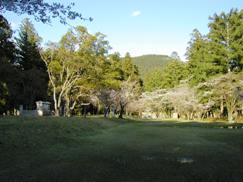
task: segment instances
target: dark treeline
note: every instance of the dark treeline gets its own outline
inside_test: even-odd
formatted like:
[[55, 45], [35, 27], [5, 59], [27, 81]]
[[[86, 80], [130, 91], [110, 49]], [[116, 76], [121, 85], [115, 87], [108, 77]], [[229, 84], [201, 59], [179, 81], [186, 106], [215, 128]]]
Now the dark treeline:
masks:
[[33, 109], [35, 105], [35, 101], [40, 100], [46, 100], [48, 97], [47, 93], [48, 85], [48, 76], [46, 71], [47, 69], [44, 63], [41, 58], [39, 51], [39, 47], [41, 38], [39, 37], [30, 21], [28, 19], [24, 20], [20, 28], [19, 34], [18, 38], [13, 38], [11, 33], [13, 33], [7, 20], [2, 16], [0, 16], [1, 38], [0, 42], [1, 44], [0, 53], [1, 51], [0, 66], [0, 88], [1, 92], [0, 99], [0, 113], [6, 113], [7, 111], [13, 114], [15, 109], [21, 104], [27, 109]]

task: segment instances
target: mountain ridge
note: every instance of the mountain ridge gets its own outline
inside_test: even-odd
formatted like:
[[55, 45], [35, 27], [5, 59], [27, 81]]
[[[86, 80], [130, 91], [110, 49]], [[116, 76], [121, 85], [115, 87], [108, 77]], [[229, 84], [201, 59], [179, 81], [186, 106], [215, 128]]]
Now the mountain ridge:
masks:
[[132, 61], [138, 68], [140, 74], [142, 78], [148, 73], [154, 70], [155, 69], [162, 69], [168, 62], [172, 60], [172, 58], [167, 55], [151, 54], [147, 54], [145, 55], [132, 57]]

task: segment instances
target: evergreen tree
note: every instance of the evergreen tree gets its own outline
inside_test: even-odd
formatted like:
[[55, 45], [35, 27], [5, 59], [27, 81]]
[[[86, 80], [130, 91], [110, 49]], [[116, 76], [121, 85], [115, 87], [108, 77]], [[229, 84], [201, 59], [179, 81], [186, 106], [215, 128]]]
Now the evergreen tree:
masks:
[[14, 60], [15, 46], [12, 40], [11, 40], [13, 32], [12, 31], [10, 27], [10, 25], [6, 19], [1, 15], [0, 16], [0, 56], [0, 63], [3, 63], [1, 62], [6, 61], [10, 63]]
[[118, 89], [120, 86], [122, 80], [123, 82], [124, 78], [124, 72], [122, 68], [122, 63], [121, 58], [119, 53], [116, 53], [109, 55], [109, 62], [110, 64], [106, 71], [106, 76], [105, 80], [107, 80], [109, 87], [114, 89]]
[[19, 88], [21, 76], [19, 72], [16, 68], [14, 64], [16, 51], [15, 46], [12, 40], [12, 31], [8, 22], [1, 14], [0, 17], [0, 114], [5, 113], [7, 112], [5, 111], [11, 111], [18, 106], [20, 98], [19, 92], [20, 90], [20, 86]]
[[187, 79], [188, 75], [187, 65], [181, 61], [175, 60], [169, 63], [161, 70], [155, 70], [145, 77], [145, 89], [148, 91], [153, 91], [157, 89], [159, 89], [172, 88], [180, 84], [181, 81]]
[[19, 36], [16, 40], [18, 49], [18, 58], [15, 64], [18, 66], [22, 73], [22, 103], [25, 107], [29, 107], [31, 108], [35, 106], [35, 101], [40, 100], [45, 100], [47, 97], [48, 75], [47, 75], [45, 63], [42, 60], [39, 51], [39, 46], [41, 39], [38, 35], [33, 25], [29, 19], [25, 19], [22, 24], [20, 28]]
[[46, 69], [44, 62], [41, 59], [41, 57], [39, 51], [39, 47], [41, 40], [41, 39], [38, 35], [32, 23], [31, 23], [29, 19], [24, 19], [20, 28], [19, 36], [16, 40], [19, 51], [19, 57], [18, 62], [17, 62], [20, 67], [21, 70], [29, 70], [34, 68], [45, 71]]
[[6, 68], [11, 68], [10, 62], [11, 62], [13, 58], [13, 54], [12, 52], [14, 49], [14, 45], [12, 41], [10, 40], [12, 35], [12, 31], [8, 22], [1, 14], [0, 17], [0, 62], [0, 114], [1, 114], [6, 110], [8, 99], [8, 95], [7, 76], [7, 70], [10, 70]]
[[187, 48], [187, 52], [186, 54], [189, 61], [188, 63], [188, 67], [190, 74], [190, 83], [192, 84], [196, 84], [200, 82], [206, 81], [209, 76], [217, 73], [217, 66], [211, 63], [209, 59], [210, 55], [209, 52], [208, 39], [204, 36], [196, 29], [194, 29], [192, 34], [191, 35], [192, 37], [189, 43], [189, 47]]
[[153, 91], [161, 88], [161, 83], [163, 80], [163, 73], [161, 69], [155, 69], [153, 70], [147, 74], [146, 75], [144, 79], [144, 86], [146, 91]]
[[210, 77], [217, 74], [224, 74], [230, 71], [238, 71], [242, 69], [243, 51], [242, 47], [243, 43], [243, 21], [242, 23], [243, 11], [240, 11], [232, 9], [229, 13], [214, 14], [214, 16], [210, 17], [209, 29], [209, 33], [205, 36], [201, 35], [199, 31], [195, 29], [192, 34], [192, 37], [187, 50], [187, 57], [189, 61], [188, 63], [191, 76], [190, 80], [191, 84], [197, 84], [200, 82], [205, 82]]
[[243, 24], [242, 20], [243, 16], [243, 10], [239, 11], [236, 9], [232, 9], [228, 14], [223, 12], [219, 15], [215, 14], [210, 18], [211, 22], [209, 24], [209, 32], [208, 36], [210, 44], [209, 45], [210, 51], [210, 55], [211, 62], [218, 66], [219, 69], [217, 71], [220, 73], [227, 73], [228, 71], [239, 70], [242, 65], [243, 56], [242, 52], [243, 34]]
[[126, 53], [126, 54], [122, 63], [122, 67], [124, 74], [124, 79], [127, 80], [129, 76], [130, 77], [131, 77], [130, 79], [134, 80], [138, 80], [139, 78], [139, 72], [137, 66], [132, 63], [132, 59], [129, 53]]
[[231, 72], [233, 69], [233, 71], [239, 69], [237, 70], [242, 70], [243, 66], [243, 26], [243, 10], [238, 11], [236, 10], [231, 10], [230, 15], [229, 23], [231, 26], [232, 31], [231, 32], [231, 36], [233, 40], [231, 43], [230, 48], [230, 63], [228, 64], [236, 63], [234, 67], [234, 65], [232, 66], [230, 65], [229, 64]]

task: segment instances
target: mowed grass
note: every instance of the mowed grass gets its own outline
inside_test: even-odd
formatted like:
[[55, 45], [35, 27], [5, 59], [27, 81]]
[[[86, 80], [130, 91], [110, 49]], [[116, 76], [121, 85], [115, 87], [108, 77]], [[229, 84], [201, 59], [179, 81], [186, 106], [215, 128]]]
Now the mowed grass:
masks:
[[201, 123], [179, 123], [171, 121], [166, 122], [107, 119], [96, 117], [86, 119], [77, 117], [69, 118], [51, 118], [47, 117], [39, 118], [4, 117], [0, 119], [0, 182], [16, 181], [67, 182], [67, 181], [96, 182], [102, 181], [107, 182], [142, 182], [163, 181], [196, 182], [204, 181], [209, 182], [243, 181], [243, 125], [239, 124], [233, 127], [220, 123], [203, 124]]

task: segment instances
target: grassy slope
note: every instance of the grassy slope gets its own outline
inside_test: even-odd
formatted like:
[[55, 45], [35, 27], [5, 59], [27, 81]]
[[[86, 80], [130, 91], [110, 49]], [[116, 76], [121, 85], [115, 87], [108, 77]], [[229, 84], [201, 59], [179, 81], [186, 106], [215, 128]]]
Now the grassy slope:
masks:
[[150, 72], [154, 69], [163, 68], [163, 66], [171, 60], [171, 58], [167, 56], [163, 55], [143, 55], [145, 56], [134, 57], [133, 59], [133, 63], [138, 66], [139, 71], [142, 77], [144, 77], [144, 75]]
[[[37, 119], [27, 118], [0, 118], [0, 181], [82, 181], [122, 181], [178, 181], [182, 182], [187, 181], [243, 181], [243, 129], [224, 129], [220, 128], [220, 124], [207, 124], [187, 123], [179, 124], [172, 122], [141, 122], [114, 120], [105, 120], [101, 118], [89, 118], [85, 120], [80, 118], [41, 118]], [[181, 163], [185, 158], [194, 161], [191, 163]]]

